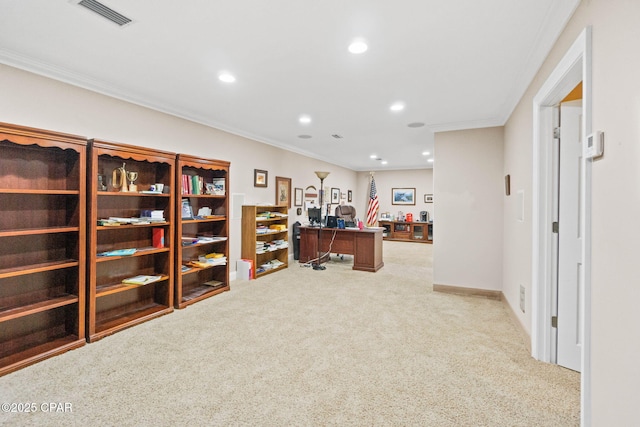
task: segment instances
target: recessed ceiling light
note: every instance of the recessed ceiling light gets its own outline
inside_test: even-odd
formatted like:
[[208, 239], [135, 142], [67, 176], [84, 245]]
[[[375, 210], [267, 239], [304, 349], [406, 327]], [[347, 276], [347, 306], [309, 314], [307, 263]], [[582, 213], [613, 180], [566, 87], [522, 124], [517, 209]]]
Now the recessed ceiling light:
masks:
[[370, 156], [371, 159], [376, 159], [377, 157], [377, 155], [373, 154], [371, 155]]
[[384, 160], [382, 161], [381, 162], [382, 165], [386, 165], [388, 162]]
[[433, 160], [435, 159], [431, 158], [427, 160], [428, 162], [432, 163], [435, 161]]
[[397, 111], [401, 111], [405, 108], [405, 104], [401, 102], [397, 102], [393, 104], [392, 104], [390, 108], [391, 110], [397, 112]]
[[430, 153], [429, 151], [425, 151], [421, 153], [423, 154], [421, 155], [426, 156], [430, 154]]
[[425, 126], [425, 123], [421, 122], [414, 122], [410, 123], [406, 126], [413, 128], [417, 128]]
[[302, 135], [298, 135], [298, 138], [305, 139], [309, 139], [313, 137], [311, 135], [303, 134]]
[[311, 117], [307, 115], [301, 115], [299, 118], [299, 122], [302, 124], [307, 124], [311, 123]]
[[368, 50], [368, 46], [364, 40], [356, 40], [350, 44], [348, 48], [349, 52], [353, 54], [361, 54], [367, 51]]
[[226, 83], [232, 83], [236, 81], [236, 77], [231, 74], [227, 72], [223, 72], [218, 75], [219, 80]]

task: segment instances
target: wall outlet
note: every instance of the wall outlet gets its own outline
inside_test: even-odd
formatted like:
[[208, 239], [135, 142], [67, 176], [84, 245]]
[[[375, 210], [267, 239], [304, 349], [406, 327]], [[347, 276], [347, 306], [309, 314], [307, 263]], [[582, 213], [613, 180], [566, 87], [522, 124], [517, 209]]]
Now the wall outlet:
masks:
[[520, 285], [520, 308], [523, 313], [525, 312], [525, 287], [522, 285]]

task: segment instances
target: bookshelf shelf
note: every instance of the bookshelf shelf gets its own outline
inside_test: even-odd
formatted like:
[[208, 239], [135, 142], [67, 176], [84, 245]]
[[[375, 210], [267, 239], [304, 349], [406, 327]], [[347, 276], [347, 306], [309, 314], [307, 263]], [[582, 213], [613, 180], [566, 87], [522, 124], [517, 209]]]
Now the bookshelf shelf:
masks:
[[95, 340], [99, 339], [125, 329], [147, 321], [157, 317], [171, 312], [173, 308], [169, 308], [162, 304], [150, 302], [145, 305], [109, 316], [105, 316], [96, 322], [95, 331], [93, 335]]
[[[204, 158], [178, 153], [175, 188], [181, 193], [180, 197], [176, 197], [176, 241], [175, 262], [177, 271], [175, 285], [175, 308], [183, 308], [189, 305], [230, 289], [229, 282], [229, 263], [228, 220], [227, 215], [229, 210], [228, 197], [230, 162]], [[228, 261], [223, 265], [213, 265], [205, 267], [193, 267], [185, 272], [181, 272], [181, 267], [211, 252], [222, 254]], [[182, 218], [183, 200], [189, 205], [193, 215], [198, 215], [201, 208], [210, 209], [209, 218]], [[200, 242], [182, 246], [182, 239], [195, 236], [223, 237], [227, 239], [207, 242]], [[209, 286], [204, 284], [211, 281], [220, 282], [220, 286]]]
[[[164, 184], [166, 188], [172, 188], [175, 178], [175, 154], [136, 146], [97, 140], [89, 140], [89, 217], [87, 307], [87, 339], [91, 342], [134, 325], [172, 311], [174, 271], [173, 259], [174, 243], [173, 237], [174, 193], [141, 193], [156, 184]], [[151, 222], [147, 224], [123, 224], [115, 226], [98, 225], [100, 220], [111, 218], [140, 218], [143, 211], [162, 211], [165, 222]], [[124, 278], [151, 274], [164, 276], [162, 280], [142, 285], [126, 285], [121, 282]], [[122, 186], [122, 178], [115, 181], [121, 169], [136, 173], [136, 191], [123, 191], [129, 180]], [[109, 251], [136, 248], [132, 255], [103, 256], [99, 255]], [[158, 242], [154, 248], [156, 237]]]
[[86, 174], [86, 139], [78, 136], [0, 123], [0, 308], [0, 376], [85, 344], [84, 335], [85, 274]]
[[168, 280], [170, 278], [167, 276], [162, 276], [162, 278], [157, 281], [149, 283], [138, 285], [134, 285], [122, 283], [123, 278], [115, 282], [103, 285], [97, 287], [96, 294], [99, 297], [121, 292], [125, 292], [137, 287], [144, 286], [148, 286], [155, 283]]

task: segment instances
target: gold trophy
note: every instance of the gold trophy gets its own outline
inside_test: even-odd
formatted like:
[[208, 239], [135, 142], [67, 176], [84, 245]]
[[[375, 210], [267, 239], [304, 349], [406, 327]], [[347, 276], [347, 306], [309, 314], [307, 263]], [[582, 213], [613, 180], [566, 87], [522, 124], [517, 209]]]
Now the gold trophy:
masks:
[[112, 186], [116, 189], [120, 188], [120, 192], [128, 192], [126, 180], [127, 178], [127, 173], [125, 169], [125, 163], [123, 163], [122, 167], [117, 168], [113, 170], [112, 177]]
[[129, 188], [129, 192], [137, 192], [137, 185], [133, 184], [138, 177], [138, 172], [130, 171], [129, 171], [125, 173], [130, 182]]

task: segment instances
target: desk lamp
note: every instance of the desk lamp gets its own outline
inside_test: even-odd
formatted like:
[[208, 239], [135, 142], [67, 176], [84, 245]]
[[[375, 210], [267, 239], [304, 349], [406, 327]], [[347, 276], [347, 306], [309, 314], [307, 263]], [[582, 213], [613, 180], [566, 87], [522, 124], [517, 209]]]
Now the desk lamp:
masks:
[[[319, 232], [318, 237], [318, 258], [316, 262], [313, 266], [313, 270], [323, 270], [327, 268], [322, 265], [321, 245], [322, 227], [322, 216], [321, 216]], [[322, 209], [323, 203], [323, 193], [324, 195], [323, 183], [324, 179], [329, 175], [329, 172], [315, 171], [315, 173], [320, 180], [321, 184], [320, 185], [320, 198], [319, 203], [320, 209]]]

